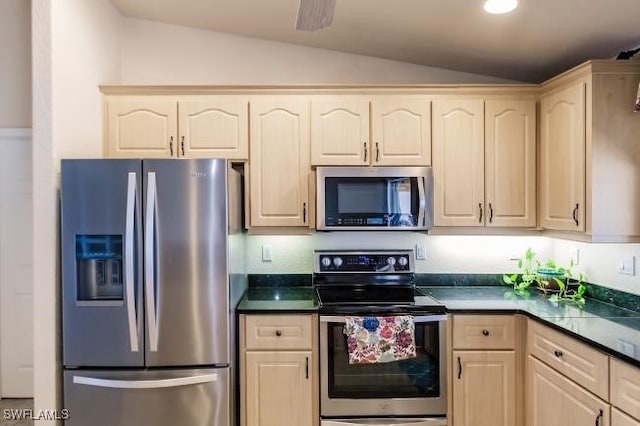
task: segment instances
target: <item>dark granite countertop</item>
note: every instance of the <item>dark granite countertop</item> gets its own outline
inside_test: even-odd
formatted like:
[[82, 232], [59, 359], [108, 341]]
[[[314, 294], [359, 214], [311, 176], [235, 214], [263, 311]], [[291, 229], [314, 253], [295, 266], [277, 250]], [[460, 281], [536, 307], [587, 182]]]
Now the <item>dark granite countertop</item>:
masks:
[[304, 286], [292, 286], [288, 287], [282, 286], [260, 286], [258, 287], [249, 287], [237, 307], [238, 313], [257, 313], [280, 312], [284, 311], [293, 312], [305, 312], [318, 310], [318, 303], [315, 291], [312, 287]]
[[[597, 300], [589, 298], [582, 307], [567, 303], [553, 303], [542, 294], [534, 290], [524, 295], [516, 294], [507, 286], [426, 286], [418, 288], [420, 292], [434, 298], [445, 305], [448, 311], [454, 313], [522, 313], [547, 325], [564, 332], [623, 360], [640, 367], [640, 312], [630, 310]], [[318, 310], [318, 303], [314, 289], [309, 286], [276, 286], [249, 287], [237, 308], [240, 313], [301, 312], [312, 312]]]

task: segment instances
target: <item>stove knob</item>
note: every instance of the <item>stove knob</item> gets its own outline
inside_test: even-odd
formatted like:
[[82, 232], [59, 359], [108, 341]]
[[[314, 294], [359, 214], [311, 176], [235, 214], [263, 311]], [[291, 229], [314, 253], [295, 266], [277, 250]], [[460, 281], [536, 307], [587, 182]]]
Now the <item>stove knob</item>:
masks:
[[391, 266], [394, 266], [396, 263], [396, 259], [393, 257], [388, 257], [387, 260], [387, 264]]
[[324, 268], [329, 267], [331, 265], [331, 261], [329, 257], [324, 257], [321, 259], [321, 263]]
[[342, 266], [343, 262], [343, 260], [339, 257], [335, 257], [333, 260], [333, 262], [334, 266], [338, 268]]
[[405, 266], [409, 263], [408, 262], [407, 258], [403, 256], [404, 257], [400, 257], [398, 260], [399, 265], [404, 267]]

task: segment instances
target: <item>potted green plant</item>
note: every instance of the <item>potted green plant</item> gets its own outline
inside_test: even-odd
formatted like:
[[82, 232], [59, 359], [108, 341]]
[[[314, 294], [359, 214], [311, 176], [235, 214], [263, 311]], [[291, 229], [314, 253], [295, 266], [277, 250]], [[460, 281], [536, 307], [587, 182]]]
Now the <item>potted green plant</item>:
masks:
[[539, 261], [531, 248], [528, 248], [523, 257], [518, 259], [518, 267], [520, 272], [512, 274], [503, 274], [503, 281], [505, 284], [512, 285], [515, 292], [522, 292], [534, 285], [538, 289], [549, 296], [551, 300], [573, 302], [581, 304], [585, 301], [584, 296], [586, 289], [584, 282], [585, 276], [581, 273], [575, 274], [572, 270], [574, 265], [571, 260], [569, 267], [560, 266], [552, 259], [548, 259], [544, 263]]

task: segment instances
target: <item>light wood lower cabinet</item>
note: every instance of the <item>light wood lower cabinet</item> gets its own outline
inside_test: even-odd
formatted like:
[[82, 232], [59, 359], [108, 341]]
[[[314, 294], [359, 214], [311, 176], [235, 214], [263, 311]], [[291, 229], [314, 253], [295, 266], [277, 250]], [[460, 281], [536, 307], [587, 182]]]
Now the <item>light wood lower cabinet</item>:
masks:
[[297, 352], [272, 351], [268, 352], [247, 352], [245, 358], [247, 400], [246, 405], [246, 425], [255, 426], [310, 426], [314, 424], [313, 399], [312, 380], [310, 376], [312, 351]]
[[460, 315], [452, 316], [453, 328], [452, 332], [451, 381], [451, 400], [449, 418], [450, 426], [522, 426], [523, 416], [521, 408], [522, 402], [522, 382], [519, 378], [522, 374], [523, 368], [522, 364], [523, 318], [512, 315]]
[[640, 421], [636, 420], [620, 411], [615, 408], [612, 408], [611, 419], [611, 426], [640, 426]]
[[516, 396], [516, 359], [514, 351], [454, 351], [454, 359], [456, 363], [454, 367], [453, 392], [453, 418], [455, 426], [512, 426], [516, 424], [515, 400]]
[[305, 314], [286, 314], [282, 315], [240, 315], [240, 364], [239, 368], [240, 386], [240, 426], [319, 426], [318, 394], [317, 333], [317, 315]]
[[587, 425], [602, 426], [610, 426], [610, 405], [576, 384], [567, 378], [533, 357], [529, 357], [528, 380], [528, 393], [527, 397], [528, 405], [528, 426], [583, 426]]

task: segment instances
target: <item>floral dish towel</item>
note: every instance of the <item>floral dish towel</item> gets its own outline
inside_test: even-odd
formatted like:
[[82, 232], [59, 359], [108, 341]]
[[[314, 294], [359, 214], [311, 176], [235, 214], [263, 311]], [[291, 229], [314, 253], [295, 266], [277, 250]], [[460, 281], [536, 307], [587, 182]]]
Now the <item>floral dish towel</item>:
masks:
[[353, 317], [348, 315], [343, 331], [347, 338], [348, 351], [350, 364], [365, 364], [397, 361], [416, 357], [415, 334], [415, 328], [412, 316]]

